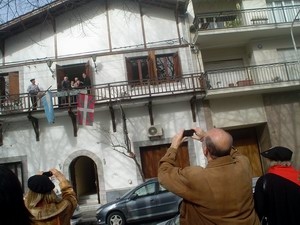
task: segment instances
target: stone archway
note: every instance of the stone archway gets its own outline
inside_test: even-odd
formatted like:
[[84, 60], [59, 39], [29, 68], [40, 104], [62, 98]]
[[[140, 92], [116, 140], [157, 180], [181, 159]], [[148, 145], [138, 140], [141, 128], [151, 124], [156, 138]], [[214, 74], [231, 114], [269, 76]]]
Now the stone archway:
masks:
[[100, 199], [100, 203], [102, 204], [107, 202], [106, 196], [105, 185], [104, 177], [103, 172], [103, 165], [101, 159], [95, 154], [89, 151], [85, 150], [80, 150], [75, 152], [74, 152], [68, 156], [66, 160], [64, 162], [62, 171], [66, 176], [67, 178], [68, 176], [71, 181], [70, 168], [70, 167], [74, 160], [78, 159], [80, 157], [84, 156], [89, 158], [92, 159], [96, 166], [96, 172], [98, 180], [98, 191], [99, 189], [98, 195]]

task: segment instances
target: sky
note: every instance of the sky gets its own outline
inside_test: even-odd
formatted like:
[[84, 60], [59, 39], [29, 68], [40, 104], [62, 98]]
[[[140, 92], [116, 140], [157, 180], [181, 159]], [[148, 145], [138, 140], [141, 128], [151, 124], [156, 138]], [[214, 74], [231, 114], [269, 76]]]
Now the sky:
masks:
[[52, 2], [56, 0], [0, 0], [0, 24], [2, 24], [6, 22], [11, 20], [36, 9], [47, 4]]

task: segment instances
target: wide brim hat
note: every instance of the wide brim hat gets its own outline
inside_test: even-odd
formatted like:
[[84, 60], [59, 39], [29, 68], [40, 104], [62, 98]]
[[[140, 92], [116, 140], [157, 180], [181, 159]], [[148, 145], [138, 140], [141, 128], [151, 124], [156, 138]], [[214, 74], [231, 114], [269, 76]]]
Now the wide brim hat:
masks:
[[271, 160], [276, 161], [290, 161], [292, 157], [293, 152], [289, 149], [285, 147], [279, 146], [275, 146], [277, 147], [273, 147], [268, 150], [261, 153], [262, 156]]
[[44, 194], [49, 192], [53, 190], [55, 186], [51, 180], [50, 180], [48, 176], [42, 175], [34, 175], [28, 179], [28, 188], [32, 191], [37, 193], [41, 193]]

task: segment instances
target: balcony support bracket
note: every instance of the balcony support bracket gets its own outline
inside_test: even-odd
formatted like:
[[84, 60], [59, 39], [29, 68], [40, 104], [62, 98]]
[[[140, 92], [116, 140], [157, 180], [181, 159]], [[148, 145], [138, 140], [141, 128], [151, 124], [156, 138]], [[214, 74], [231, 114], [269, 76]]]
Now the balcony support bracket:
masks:
[[148, 106], [148, 110], [150, 118], [150, 125], [153, 126], [154, 125], [154, 121], [152, 107], [152, 101], [149, 101]]
[[73, 128], [74, 137], [77, 137], [77, 130], [78, 132], [77, 121], [76, 114], [73, 112], [71, 108], [69, 108], [68, 113], [70, 117], [72, 122]]
[[109, 106], [112, 122], [113, 130], [113, 132], [116, 132], [116, 126], [115, 115], [114, 110], [112, 105]]
[[32, 116], [31, 113], [29, 113], [28, 118], [31, 122], [36, 135], [36, 141], [40, 141], [40, 137], [39, 139], [40, 134], [39, 127], [39, 123], [38, 119]]
[[195, 95], [191, 98], [190, 103], [191, 109], [193, 122], [196, 122], [196, 96]]

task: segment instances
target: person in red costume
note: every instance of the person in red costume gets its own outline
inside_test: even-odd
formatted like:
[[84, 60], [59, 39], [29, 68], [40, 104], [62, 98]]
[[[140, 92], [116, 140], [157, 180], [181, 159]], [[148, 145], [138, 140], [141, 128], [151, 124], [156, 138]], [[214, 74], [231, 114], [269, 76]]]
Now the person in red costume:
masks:
[[254, 198], [256, 211], [263, 224], [274, 225], [299, 225], [300, 192], [300, 171], [295, 169], [292, 165], [291, 161], [293, 152], [288, 148], [280, 146], [276, 146], [260, 154], [264, 157], [267, 158], [270, 166], [267, 173], [259, 178], [255, 186]]

